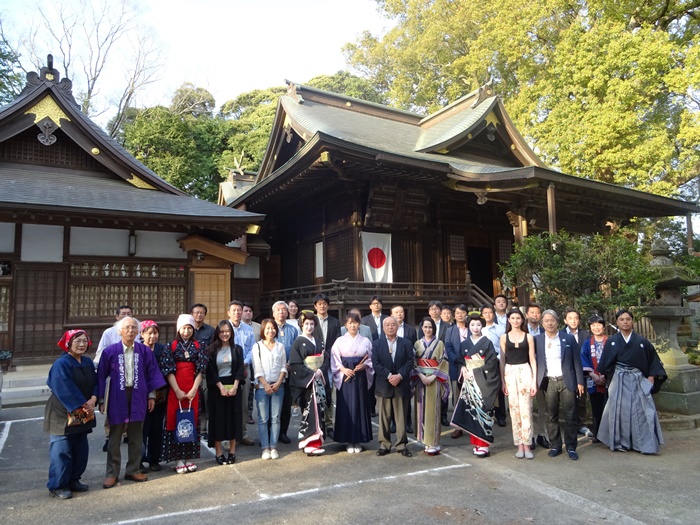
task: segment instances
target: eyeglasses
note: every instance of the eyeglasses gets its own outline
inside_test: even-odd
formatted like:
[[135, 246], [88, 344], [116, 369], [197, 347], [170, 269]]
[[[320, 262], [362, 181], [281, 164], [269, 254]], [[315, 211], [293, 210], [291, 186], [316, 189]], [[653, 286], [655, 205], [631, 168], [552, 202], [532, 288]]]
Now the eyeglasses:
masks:
[[88, 340], [86, 339], [77, 339], [73, 342], [79, 345], [86, 345], [88, 344]]

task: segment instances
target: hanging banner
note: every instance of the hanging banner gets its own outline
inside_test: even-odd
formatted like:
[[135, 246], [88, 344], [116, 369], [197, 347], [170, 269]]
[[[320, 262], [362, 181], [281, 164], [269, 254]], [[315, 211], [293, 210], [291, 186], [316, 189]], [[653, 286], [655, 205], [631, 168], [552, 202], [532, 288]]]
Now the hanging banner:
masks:
[[391, 234], [361, 232], [363, 255], [363, 276], [365, 282], [393, 282], [392, 262], [391, 253]]

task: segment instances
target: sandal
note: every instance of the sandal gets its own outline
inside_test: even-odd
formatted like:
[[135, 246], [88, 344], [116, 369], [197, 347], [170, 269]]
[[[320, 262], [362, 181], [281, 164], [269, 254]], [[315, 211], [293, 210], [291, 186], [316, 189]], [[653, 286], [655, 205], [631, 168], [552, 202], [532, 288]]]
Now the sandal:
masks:
[[188, 472], [195, 472], [197, 469], [197, 465], [192, 463], [188, 464], [186, 464], [185, 467]]
[[186, 466], [185, 465], [175, 466], [175, 470], [177, 474], [184, 474], [188, 471]]
[[236, 459], [236, 455], [234, 454], [229, 454], [228, 457], [227, 463], [230, 465], [235, 464]]

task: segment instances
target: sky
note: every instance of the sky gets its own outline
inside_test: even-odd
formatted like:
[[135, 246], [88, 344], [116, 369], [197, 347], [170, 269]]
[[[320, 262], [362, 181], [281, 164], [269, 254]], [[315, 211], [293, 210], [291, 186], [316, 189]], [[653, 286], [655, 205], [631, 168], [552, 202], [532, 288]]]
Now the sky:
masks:
[[[137, 3], [142, 13], [133, 22], [146, 28], [159, 44], [161, 60], [163, 64], [159, 81], [148, 86], [135, 105], [143, 107], [169, 103], [175, 90], [186, 81], [212, 92], [218, 107], [242, 93], [255, 89], [284, 85], [285, 78], [296, 82], [305, 82], [317, 75], [334, 73], [347, 67], [341, 46], [354, 42], [365, 29], [378, 36], [388, 29], [390, 22], [378, 13], [376, 0], [228, 0], [141, 0]], [[37, 19], [37, 3], [0, 0], [0, 15], [4, 29], [13, 46]], [[130, 54], [121, 50], [110, 62], [100, 94], [106, 101], [115, 99], [125, 77], [125, 64], [117, 64]], [[62, 52], [55, 46], [46, 46], [39, 54], [43, 57], [50, 52], [56, 57]], [[81, 0], [63, 0], [63, 4], [80, 5]], [[94, 118], [101, 125], [106, 116]]]

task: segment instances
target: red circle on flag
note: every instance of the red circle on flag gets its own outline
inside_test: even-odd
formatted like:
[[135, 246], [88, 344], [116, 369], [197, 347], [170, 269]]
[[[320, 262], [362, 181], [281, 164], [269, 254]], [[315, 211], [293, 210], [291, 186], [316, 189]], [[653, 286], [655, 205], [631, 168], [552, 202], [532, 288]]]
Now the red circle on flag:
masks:
[[367, 255], [368, 261], [371, 266], [376, 269], [380, 268], [385, 265], [387, 259], [386, 255], [382, 249], [378, 248], [373, 248], [369, 250]]

